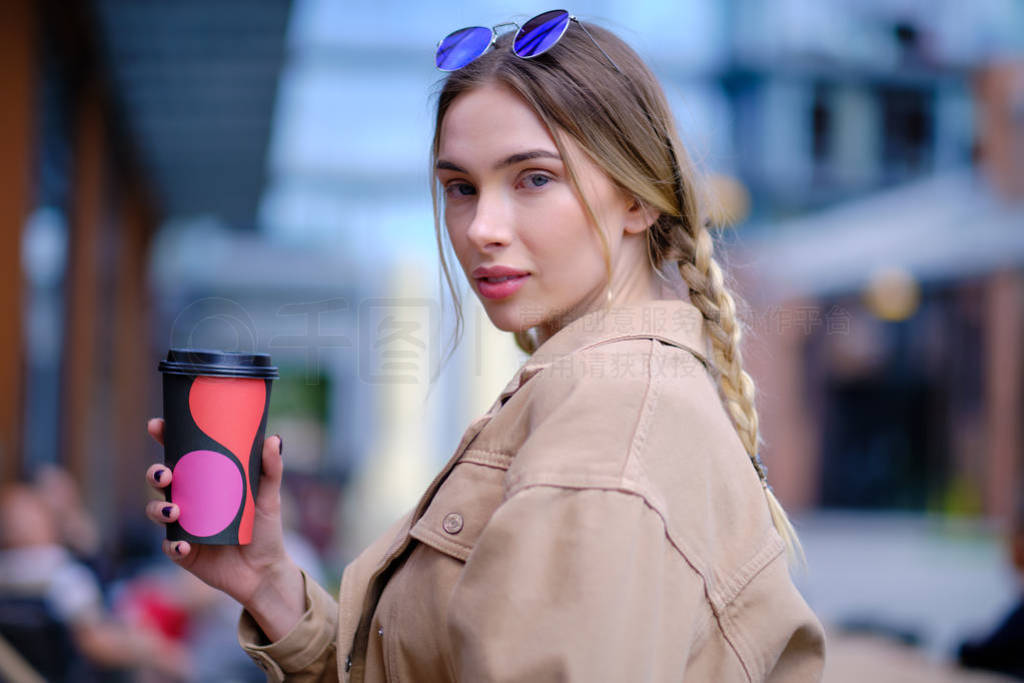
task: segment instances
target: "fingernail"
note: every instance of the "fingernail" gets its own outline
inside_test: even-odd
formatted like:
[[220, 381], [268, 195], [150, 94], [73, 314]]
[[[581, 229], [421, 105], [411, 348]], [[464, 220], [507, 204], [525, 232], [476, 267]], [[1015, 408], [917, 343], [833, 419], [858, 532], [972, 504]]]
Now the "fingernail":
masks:
[[280, 434], [276, 434], [277, 437], [279, 441], [279, 455], [283, 455], [283, 439]]
[[169, 518], [171, 515], [172, 510], [173, 512], [173, 506], [168, 505], [162, 508], [162, 513], [164, 517]]
[[162, 469], [158, 469], [154, 471], [153, 476], [154, 480], [159, 483], [163, 474], [163, 470]]

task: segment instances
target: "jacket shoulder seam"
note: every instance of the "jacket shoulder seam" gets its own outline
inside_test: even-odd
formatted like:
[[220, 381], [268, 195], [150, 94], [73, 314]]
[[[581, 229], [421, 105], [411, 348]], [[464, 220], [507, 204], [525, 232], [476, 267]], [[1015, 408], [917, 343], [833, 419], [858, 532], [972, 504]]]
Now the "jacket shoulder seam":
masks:
[[694, 357], [704, 368], [710, 371], [709, 362], [705, 357], [706, 354], [678, 341], [654, 332], [646, 333], [625, 333], [618, 336], [595, 341], [578, 349], [572, 353], [583, 352], [601, 346], [621, 342], [637, 340], [649, 340], [684, 350]]
[[718, 610], [707, 594], [707, 579], [705, 574], [701, 569], [691, 558], [693, 554], [685, 549], [685, 544], [681, 544], [671, 532], [664, 513], [636, 483], [628, 479], [608, 477], [603, 484], [581, 484], [574, 482], [559, 482], [548, 480], [520, 481], [506, 493], [506, 501], [515, 495], [528, 489], [537, 488], [549, 488], [582, 491], [588, 490], [599, 491], [606, 491], [640, 498], [649, 509], [660, 518], [666, 541], [681, 558], [700, 578], [702, 583], [705, 587], [705, 597], [713, 612]]
[[721, 603], [723, 607], [733, 602], [771, 562], [784, 552], [785, 546], [780, 536], [770, 528], [766, 539], [749, 558], [724, 581], [722, 585], [726, 588], [721, 597]]

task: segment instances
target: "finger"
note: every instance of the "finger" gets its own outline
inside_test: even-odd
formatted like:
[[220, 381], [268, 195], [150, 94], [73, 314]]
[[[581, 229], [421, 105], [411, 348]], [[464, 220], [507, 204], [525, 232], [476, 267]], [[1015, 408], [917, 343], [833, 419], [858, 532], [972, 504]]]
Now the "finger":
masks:
[[163, 439], [165, 422], [163, 418], [152, 418], [147, 421], [147, 430], [153, 439], [157, 441], [160, 445], [164, 445], [164, 437]]
[[276, 434], [265, 439], [262, 454], [262, 469], [256, 503], [266, 510], [275, 510], [280, 508], [280, 489], [283, 472], [283, 460], [282, 456], [283, 442], [280, 436]]
[[159, 523], [170, 523], [176, 521], [180, 514], [180, 509], [176, 504], [163, 501], [150, 501], [146, 506], [146, 515], [153, 521]]
[[187, 558], [191, 550], [190, 544], [186, 541], [173, 541], [165, 539], [162, 544], [163, 553], [176, 562], [179, 562]]
[[150, 466], [147, 471], [146, 476], [148, 481], [151, 486], [157, 489], [162, 489], [169, 485], [173, 477], [171, 469], [162, 464], [157, 463]]

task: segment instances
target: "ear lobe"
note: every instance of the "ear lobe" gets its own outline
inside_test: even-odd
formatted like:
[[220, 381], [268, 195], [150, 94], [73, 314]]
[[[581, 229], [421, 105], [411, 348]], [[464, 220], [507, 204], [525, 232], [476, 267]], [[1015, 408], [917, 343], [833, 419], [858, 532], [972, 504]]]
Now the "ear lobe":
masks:
[[651, 227], [660, 217], [660, 211], [646, 204], [639, 199], [634, 197], [631, 201], [628, 210], [627, 223], [625, 227], [626, 231], [630, 233], [639, 233]]

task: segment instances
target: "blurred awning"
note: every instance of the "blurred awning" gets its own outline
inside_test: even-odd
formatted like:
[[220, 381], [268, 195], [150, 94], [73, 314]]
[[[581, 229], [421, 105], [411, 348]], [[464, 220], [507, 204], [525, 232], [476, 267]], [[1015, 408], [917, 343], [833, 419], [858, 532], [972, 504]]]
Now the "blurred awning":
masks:
[[921, 282], [967, 278], [1005, 268], [1024, 267], [1024, 202], [1009, 203], [993, 194], [986, 182], [970, 169], [938, 175], [863, 198], [817, 213], [749, 231], [738, 237], [730, 261], [757, 285], [758, 295], [771, 300], [832, 295], [863, 290], [872, 275], [882, 268], [904, 269]]
[[252, 227], [266, 176], [266, 153], [279, 74], [282, 66], [290, 0], [250, 2], [243, 0], [176, 0], [172, 2], [140, 2], [136, 0], [95, 0], [97, 19], [112, 78], [113, 93], [125, 113], [127, 128], [135, 140], [143, 166], [156, 189], [161, 210], [166, 218], [185, 218], [202, 215], [214, 216], [233, 227]]

